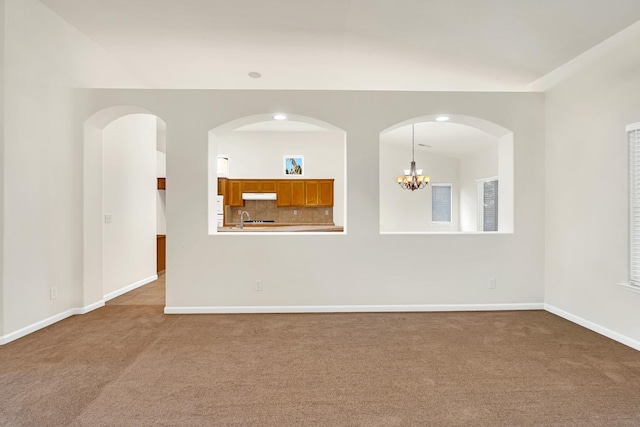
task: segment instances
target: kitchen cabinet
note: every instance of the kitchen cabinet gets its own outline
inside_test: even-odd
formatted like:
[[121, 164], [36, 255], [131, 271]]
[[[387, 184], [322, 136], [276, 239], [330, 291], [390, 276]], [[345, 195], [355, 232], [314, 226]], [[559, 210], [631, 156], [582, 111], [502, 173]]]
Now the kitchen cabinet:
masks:
[[241, 183], [241, 191], [244, 193], [255, 193], [260, 192], [260, 188], [261, 186], [260, 181], [256, 180], [242, 180]]
[[305, 206], [305, 181], [300, 180], [296, 180], [291, 182], [292, 190], [292, 201], [291, 206]]
[[166, 266], [166, 235], [157, 235], [157, 272], [161, 272], [165, 270]]
[[[219, 180], [219, 194], [224, 195], [225, 205], [238, 207], [244, 205], [242, 198], [242, 193], [276, 193], [276, 205], [279, 207], [315, 207], [319, 206], [326, 207], [330, 207], [334, 205], [334, 179], [284, 179], [266, 180], [252, 179], [248, 180], [240, 179], [225, 179], [226, 185], [221, 185]], [[220, 193], [220, 188], [224, 188], [224, 193]]]
[[166, 178], [157, 178], [157, 189], [160, 190], [166, 190]]
[[217, 181], [217, 186], [218, 190], [217, 194], [220, 195], [224, 196], [226, 191], [227, 183], [228, 179], [226, 178], [218, 178]]
[[316, 206], [330, 207], [334, 205], [334, 197], [333, 190], [334, 180], [328, 179], [323, 180], [305, 180], [305, 194], [304, 198], [305, 202], [305, 206], [313, 207]]
[[329, 207], [334, 205], [334, 180], [318, 180], [318, 206]]
[[318, 188], [319, 186], [318, 181], [315, 180], [311, 181], [305, 181], [305, 206], [318, 206]]
[[275, 193], [277, 188], [276, 181], [272, 180], [263, 180], [262, 182], [261, 180], [260, 192], [271, 193]]
[[242, 180], [234, 180], [230, 179], [227, 183], [227, 187], [225, 193], [225, 203], [229, 206], [243, 206], [242, 191]]
[[277, 195], [276, 204], [278, 207], [293, 206], [305, 206], [305, 182], [301, 180], [278, 180], [276, 190]]
[[289, 180], [281, 180], [277, 182], [276, 194], [277, 192], [276, 205], [279, 207], [292, 206], [292, 182]]
[[242, 192], [247, 193], [275, 193], [277, 190], [276, 182], [273, 180], [242, 180]]

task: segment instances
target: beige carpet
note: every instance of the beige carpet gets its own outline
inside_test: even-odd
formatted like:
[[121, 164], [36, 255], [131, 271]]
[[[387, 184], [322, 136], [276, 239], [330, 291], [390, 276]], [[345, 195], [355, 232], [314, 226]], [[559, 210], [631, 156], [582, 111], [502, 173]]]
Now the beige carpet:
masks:
[[88, 315], [72, 317], [0, 348], [0, 425], [5, 426], [290, 426], [459, 426], [640, 426], [640, 353], [543, 311], [463, 313], [222, 315], [162, 315], [162, 305], [125, 304], [128, 295]]

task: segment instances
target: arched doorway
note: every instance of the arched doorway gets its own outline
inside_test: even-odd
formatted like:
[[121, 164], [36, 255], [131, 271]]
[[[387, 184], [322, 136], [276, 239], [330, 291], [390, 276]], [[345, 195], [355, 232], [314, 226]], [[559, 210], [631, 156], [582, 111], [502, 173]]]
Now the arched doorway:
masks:
[[[83, 219], [83, 304], [90, 309], [103, 305], [105, 301], [154, 280], [156, 268], [155, 250], [157, 222], [157, 166], [160, 135], [166, 127], [163, 121], [150, 111], [138, 106], [113, 106], [96, 113], [84, 122]], [[127, 251], [141, 256], [127, 256]], [[136, 236], [126, 235], [135, 229]]]

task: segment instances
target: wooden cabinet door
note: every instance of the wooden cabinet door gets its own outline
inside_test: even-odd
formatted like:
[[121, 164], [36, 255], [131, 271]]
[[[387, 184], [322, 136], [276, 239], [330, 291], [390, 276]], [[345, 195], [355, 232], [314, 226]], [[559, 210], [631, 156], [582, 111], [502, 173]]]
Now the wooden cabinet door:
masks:
[[256, 180], [245, 180], [241, 181], [241, 188], [243, 193], [256, 193], [261, 192], [261, 182]]
[[166, 235], [157, 235], [157, 272], [165, 271], [166, 261]]
[[333, 206], [334, 204], [333, 184], [334, 184], [333, 180], [323, 180], [319, 182], [318, 206]]
[[277, 181], [267, 180], [262, 180], [260, 184], [260, 191], [262, 192], [269, 193], [273, 193], [277, 191], [276, 182]]
[[276, 206], [292, 206], [292, 183], [288, 180], [283, 181], [278, 181], [276, 193], [277, 193]]
[[225, 200], [229, 206], [243, 206], [242, 194], [241, 181], [237, 180], [229, 180], [227, 189], [228, 191], [227, 200]]
[[292, 180], [291, 183], [292, 198], [291, 199], [291, 206], [305, 206], [305, 181], [299, 180]]
[[318, 206], [318, 198], [319, 186], [318, 181], [314, 180], [315, 181], [305, 181], [305, 206]]
[[225, 178], [219, 178], [217, 179], [218, 187], [218, 195], [222, 195], [225, 196], [226, 189], [228, 180]]

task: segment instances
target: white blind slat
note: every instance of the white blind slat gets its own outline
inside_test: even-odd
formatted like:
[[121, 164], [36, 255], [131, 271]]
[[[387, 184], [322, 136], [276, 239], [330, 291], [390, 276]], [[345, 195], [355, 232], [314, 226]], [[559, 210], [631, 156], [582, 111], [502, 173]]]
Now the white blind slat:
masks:
[[498, 188], [499, 190], [498, 180], [491, 181], [483, 182], [483, 231], [498, 231]]
[[432, 188], [432, 222], [451, 222], [452, 202], [452, 189], [451, 185], [434, 185]]

